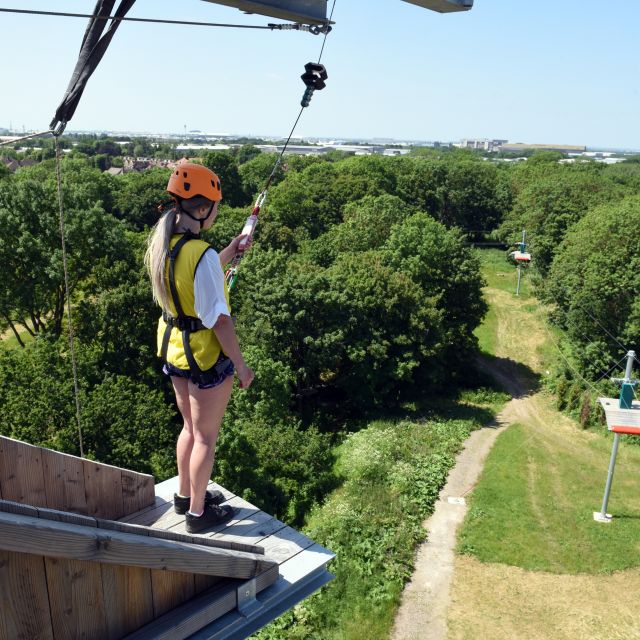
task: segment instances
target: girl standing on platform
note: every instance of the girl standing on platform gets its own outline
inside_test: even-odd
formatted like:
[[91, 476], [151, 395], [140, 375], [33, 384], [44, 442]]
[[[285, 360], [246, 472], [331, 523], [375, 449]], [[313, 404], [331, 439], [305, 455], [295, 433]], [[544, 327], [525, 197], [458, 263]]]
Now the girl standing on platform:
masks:
[[[180, 491], [174, 495], [175, 513], [185, 514], [187, 532], [194, 533], [227, 521], [234, 515], [232, 507], [222, 504], [224, 497], [220, 492], [206, 490], [213, 468], [215, 447], [223, 416], [232, 391], [234, 369], [237, 374], [242, 389], [248, 389], [255, 375], [243, 360], [230, 311], [229, 296], [222, 267], [233, 259], [244, 236], [238, 236], [219, 254], [199, 237], [200, 231], [209, 229], [215, 220], [222, 195], [219, 177], [205, 166], [182, 161], [172, 173], [167, 188], [174, 201], [164, 212], [149, 237], [145, 261], [151, 280], [154, 299], [162, 309], [157, 335], [158, 354], [164, 361], [163, 372], [170, 376], [183, 420], [183, 427], [177, 442], [177, 461]], [[247, 238], [247, 248], [251, 246], [251, 238]]]

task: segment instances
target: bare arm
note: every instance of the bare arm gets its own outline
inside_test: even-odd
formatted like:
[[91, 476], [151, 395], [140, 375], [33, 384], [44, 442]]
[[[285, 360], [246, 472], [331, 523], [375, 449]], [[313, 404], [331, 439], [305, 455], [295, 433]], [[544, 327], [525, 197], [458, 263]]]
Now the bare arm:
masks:
[[251, 383], [254, 376], [253, 372], [247, 365], [241, 353], [232, 317], [221, 313], [213, 327], [213, 329], [224, 352], [232, 361], [236, 368], [241, 388], [247, 388]]

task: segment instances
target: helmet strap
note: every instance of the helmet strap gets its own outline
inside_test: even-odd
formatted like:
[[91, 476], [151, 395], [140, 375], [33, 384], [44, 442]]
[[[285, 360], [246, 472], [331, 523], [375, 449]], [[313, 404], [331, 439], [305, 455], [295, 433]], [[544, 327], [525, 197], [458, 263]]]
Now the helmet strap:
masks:
[[204, 218], [198, 218], [194, 216], [189, 212], [183, 208], [181, 199], [176, 202], [178, 203], [179, 211], [187, 216], [193, 220], [199, 223], [201, 230], [205, 223], [209, 218], [212, 214], [213, 210], [215, 206], [215, 202], [213, 202], [207, 214]]

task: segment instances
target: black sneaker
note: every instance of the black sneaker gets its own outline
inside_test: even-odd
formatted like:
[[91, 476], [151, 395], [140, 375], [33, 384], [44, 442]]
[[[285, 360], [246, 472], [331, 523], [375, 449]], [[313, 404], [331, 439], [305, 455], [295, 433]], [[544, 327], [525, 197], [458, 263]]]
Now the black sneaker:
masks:
[[[174, 512], [181, 515], [186, 513], [190, 506], [190, 497], [182, 497], [174, 493]], [[207, 490], [205, 496], [205, 505], [208, 504], [219, 505], [225, 501], [225, 497], [220, 491], [216, 490], [211, 491]]]
[[234, 516], [234, 509], [228, 505], [219, 506], [212, 504], [205, 504], [204, 513], [200, 516], [195, 516], [187, 512], [185, 518], [187, 533], [196, 533], [208, 528], [227, 522]]

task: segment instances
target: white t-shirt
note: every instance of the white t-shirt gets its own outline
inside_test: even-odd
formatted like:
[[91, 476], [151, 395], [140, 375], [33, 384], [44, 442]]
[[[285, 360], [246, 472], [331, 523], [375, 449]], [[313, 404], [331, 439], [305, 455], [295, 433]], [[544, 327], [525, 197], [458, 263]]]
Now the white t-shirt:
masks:
[[224, 275], [218, 254], [214, 249], [210, 248], [205, 251], [197, 267], [194, 280], [195, 308], [196, 313], [206, 328], [212, 328], [221, 314], [231, 316], [225, 296]]

